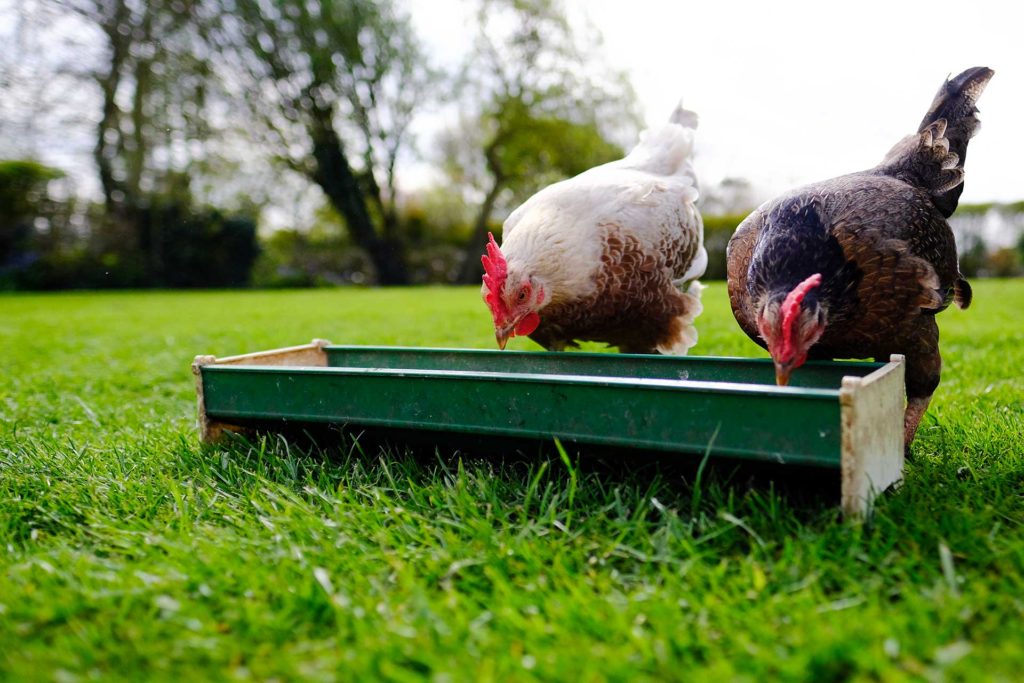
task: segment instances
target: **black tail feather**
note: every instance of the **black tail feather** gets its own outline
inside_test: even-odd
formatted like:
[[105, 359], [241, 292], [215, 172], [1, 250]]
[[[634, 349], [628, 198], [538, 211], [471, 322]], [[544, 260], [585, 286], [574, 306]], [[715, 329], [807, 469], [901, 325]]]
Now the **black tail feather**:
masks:
[[954, 300], [958, 307], [962, 309], [968, 308], [972, 302], [973, 296], [972, 288], [966, 279], [959, 277], [954, 284]]
[[[949, 143], [949, 151], [958, 157], [958, 168], [962, 169], [966, 156], [968, 142], [979, 126], [976, 103], [995, 71], [986, 67], [973, 67], [946, 81], [940, 88], [917, 131], [922, 132], [928, 127], [941, 119], [946, 122], [945, 137]], [[935, 204], [945, 216], [951, 215], [956, 209], [963, 187], [961, 183], [934, 196]]]

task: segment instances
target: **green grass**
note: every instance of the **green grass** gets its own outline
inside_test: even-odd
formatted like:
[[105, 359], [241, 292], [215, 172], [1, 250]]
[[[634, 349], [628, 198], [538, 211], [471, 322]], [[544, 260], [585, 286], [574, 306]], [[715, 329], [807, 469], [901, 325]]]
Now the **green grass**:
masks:
[[[766, 486], [749, 486], [712, 467], [701, 480], [648, 465], [614, 473], [573, 457], [536, 462], [387, 456], [343, 446], [312, 454], [276, 439], [204, 450], [194, 435], [194, 391], [188, 364], [196, 353], [230, 354], [325, 338], [341, 343], [493, 346], [488, 317], [474, 289], [0, 296], [0, 678], [19, 681], [112, 679], [155, 680], [785, 680], [1017, 679], [1024, 666], [1024, 349], [1024, 282], [976, 282], [973, 309], [942, 314], [945, 377], [921, 430], [901, 490], [883, 497], [870, 524], [843, 523], [827, 503], [800, 501]], [[712, 283], [700, 323], [700, 354], [749, 355], [758, 352], [731, 320], [722, 283]]]

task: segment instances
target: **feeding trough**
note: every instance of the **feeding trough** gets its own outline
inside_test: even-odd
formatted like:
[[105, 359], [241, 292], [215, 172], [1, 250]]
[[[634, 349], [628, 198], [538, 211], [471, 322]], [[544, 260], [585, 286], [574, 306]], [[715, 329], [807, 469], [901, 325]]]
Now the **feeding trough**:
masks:
[[197, 383], [201, 440], [216, 442], [226, 431], [320, 423], [362, 428], [432, 433], [440, 446], [456, 435], [526, 438], [611, 448], [626, 455], [632, 448], [699, 460], [704, 455], [774, 464], [810, 466], [832, 471], [841, 488], [841, 505], [846, 514], [861, 514], [870, 508], [873, 497], [901, 478], [903, 460], [904, 357], [894, 355], [888, 363], [850, 362], [809, 362], [794, 375], [791, 387], [775, 386], [773, 363], [767, 359], [651, 356], [622, 354], [525, 352], [449, 349], [337, 346], [319, 339], [307, 345], [230, 357], [198, 356], [192, 364]]

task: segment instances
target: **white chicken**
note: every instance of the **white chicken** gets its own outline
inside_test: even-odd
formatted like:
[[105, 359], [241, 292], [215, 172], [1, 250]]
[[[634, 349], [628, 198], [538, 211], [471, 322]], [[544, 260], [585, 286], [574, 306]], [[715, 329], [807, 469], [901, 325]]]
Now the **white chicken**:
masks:
[[697, 115], [678, 106], [667, 123], [643, 133], [637, 146], [624, 158], [591, 169], [575, 177], [550, 185], [530, 198], [506, 219], [500, 248], [490, 234], [485, 257], [482, 295], [492, 314], [497, 342], [503, 350], [509, 338], [524, 334], [549, 350], [561, 350], [580, 341], [602, 341], [628, 353], [684, 354], [698, 342], [694, 320], [702, 310], [700, 278], [707, 265], [701, 217], [697, 209], [698, 187], [691, 160]]

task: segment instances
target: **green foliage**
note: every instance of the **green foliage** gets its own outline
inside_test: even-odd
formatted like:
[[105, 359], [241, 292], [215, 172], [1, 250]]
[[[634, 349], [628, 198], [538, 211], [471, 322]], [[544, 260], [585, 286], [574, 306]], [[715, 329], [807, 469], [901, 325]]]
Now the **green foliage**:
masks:
[[977, 277], [984, 269], [987, 261], [988, 249], [984, 242], [978, 235], [970, 234], [959, 238], [958, 249], [960, 250], [959, 265], [961, 272], [968, 278]]
[[215, 209], [197, 210], [178, 202], [158, 203], [139, 211], [135, 222], [138, 232], [139, 250], [146, 263], [145, 273], [147, 286], [176, 287], [236, 287], [248, 285], [251, 268], [259, 252], [256, 236], [255, 220], [239, 216], [228, 216]]
[[[228, 354], [285, 345], [321, 336], [343, 343], [493, 347], [491, 323], [476, 288], [0, 296], [0, 364], [5, 380], [0, 407], [0, 677], [9, 680], [525, 680], [1014, 680], [1024, 665], [1024, 474], [1024, 380], [1011, 369], [1024, 366], [1024, 337], [1016, 320], [1024, 295], [1020, 282], [977, 282], [972, 309], [942, 314], [944, 377], [920, 431], [901, 489], [884, 495], [870, 524], [843, 523], [828, 502], [799, 489], [753, 483], [711, 463], [698, 478], [692, 470], [631, 460], [605, 466], [566, 447], [566, 457], [440, 452], [424, 459], [347, 444], [305, 449], [275, 438], [203, 449], [195, 441], [193, 379], [187, 368], [195, 353]], [[732, 321], [722, 282], [712, 282], [704, 297], [698, 353], [726, 355], [761, 354]]]
[[279, 230], [268, 236], [263, 242], [263, 250], [253, 272], [253, 284], [258, 287], [315, 287], [345, 284], [361, 284], [369, 282], [374, 267], [363, 251], [338, 234], [301, 232], [296, 230]]
[[983, 215], [992, 210], [1001, 211], [1010, 214], [1017, 214], [1024, 213], [1024, 200], [1015, 202], [992, 202], [968, 204], [963, 203], [958, 205], [956, 211], [956, 215]]
[[704, 245], [708, 255], [708, 264], [704, 278], [710, 280], [724, 280], [726, 276], [726, 250], [729, 241], [739, 224], [746, 218], [746, 214], [731, 214], [727, 215], [703, 215], [704, 235]]
[[497, 116], [498, 126], [494, 155], [497, 160], [495, 165], [506, 178], [507, 184], [517, 197], [525, 197], [553, 182], [576, 175], [596, 166], [623, 157], [623, 149], [605, 139], [594, 122], [578, 122], [533, 111], [522, 100], [503, 104]]
[[84, 234], [67, 235], [63, 240], [44, 239], [36, 234], [22, 253], [22, 263], [7, 270], [6, 279], [12, 288], [37, 290], [166, 287], [236, 287], [249, 285], [250, 271], [259, 252], [255, 221], [244, 216], [226, 214], [216, 209], [198, 209], [177, 201], [167, 201], [133, 211], [129, 217], [116, 218], [97, 211], [86, 217], [89, 230]]
[[965, 203], [959, 204], [956, 210], [957, 215], [970, 216], [974, 216], [983, 215], [999, 205], [992, 202], [983, 203], [967, 204]]
[[459, 282], [477, 282], [482, 272], [477, 256], [494, 214], [511, 208], [545, 185], [622, 155], [621, 149], [611, 141], [626, 128], [632, 141], [636, 121], [635, 96], [625, 76], [602, 61], [597, 38], [582, 42], [567, 22], [564, 4], [556, 0], [481, 0], [477, 14], [475, 47], [462, 70], [460, 121], [441, 136], [445, 171], [465, 196], [482, 197], [473, 228], [465, 247]]
[[[345, 232], [337, 215], [328, 205], [318, 214], [316, 223], [308, 230], [278, 230], [266, 236], [262, 243], [263, 251], [254, 271], [253, 284], [258, 287], [316, 287], [349, 284], [376, 284], [378, 279], [374, 264], [364, 249], [353, 243]], [[437, 191], [426, 204], [412, 203], [402, 206], [396, 215], [397, 230], [407, 248], [406, 257], [411, 284], [444, 284], [455, 280], [461, 256], [460, 245], [469, 229], [465, 222], [464, 205], [453, 206], [450, 196]]]
[[1015, 277], [1024, 274], [1024, 267], [1022, 267], [1022, 254], [1016, 249], [1007, 247], [998, 249], [991, 253], [988, 260], [990, 270], [989, 275], [1000, 278], [1011, 277]]
[[[1015, 277], [1024, 274], [1024, 209], [1024, 202], [1011, 203], [993, 203], [960, 205], [950, 221], [956, 235], [961, 272], [970, 277]], [[1008, 237], [1020, 241], [1016, 249], [989, 243], [993, 228], [991, 221], [996, 221], [996, 226], [1002, 234], [1000, 243]]]
[[213, 42], [228, 66], [229, 79], [244, 84], [239, 92], [256, 126], [254, 132], [262, 135], [276, 158], [316, 183], [343, 219], [349, 236], [374, 262], [378, 284], [406, 284], [408, 277], [401, 237], [396, 231], [396, 160], [407, 144], [413, 115], [432, 96], [437, 80], [407, 17], [392, 2], [384, 0], [335, 0], [313, 3], [291, 0], [267, 4], [248, 1], [224, 3]]
[[0, 281], [4, 278], [3, 270], [28, 250], [33, 228], [33, 220], [42, 213], [49, 182], [62, 176], [62, 171], [28, 160], [2, 160], [0, 164]]
[[6, 226], [18, 219], [33, 216], [49, 181], [63, 177], [63, 171], [29, 160], [0, 160], [0, 207], [3, 211], [1, 225]]

